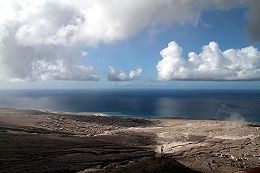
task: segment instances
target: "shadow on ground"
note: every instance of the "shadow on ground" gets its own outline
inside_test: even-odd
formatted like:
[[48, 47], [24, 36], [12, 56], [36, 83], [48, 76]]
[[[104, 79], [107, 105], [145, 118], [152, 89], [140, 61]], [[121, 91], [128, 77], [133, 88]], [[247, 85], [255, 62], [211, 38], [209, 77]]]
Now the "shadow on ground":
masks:
[[149, 158], [144, 158], [140, 160], [130, 163], [124, 166], [111, 165], [106, 168], [102, 170], [93, 171], [91, 172], [98, 173], [104, 173], [108, 172], [113, 173], [200, 173], [189, 168], [181, 164], [175, 160], [169, 157], [170, 158], [164, 157], [151, 157]]
[[96, 165], [106, 166], [112, 163], [135, 159], [145, 157], [149, 157], [155, 155], [152, 147], [155, 141], [153, 135], [142, 133], [134, 134], [124, 134], [100, 136], [83, 137], [73, 136], [66, 134], [51, 133], [50, 131], [43, 130], [39, 128], [35, 129], [7, 124], [0, 123], [0, 173], [18, 173], [29, 172], [45, 173], [56, 172], [77, 172]]

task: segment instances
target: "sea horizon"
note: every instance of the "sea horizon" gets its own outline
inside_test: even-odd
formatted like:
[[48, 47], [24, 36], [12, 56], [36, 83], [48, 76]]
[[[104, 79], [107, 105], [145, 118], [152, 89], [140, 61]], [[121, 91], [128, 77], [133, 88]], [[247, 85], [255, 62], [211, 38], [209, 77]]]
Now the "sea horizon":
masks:
[[34, 109], [47, 110], [55, 112], [96, 112], [116, 116], [130, 116], [153, 117], [171, 117], [180, 118], [203, 119], [236, 120], [243, 120], [255, 122], [260, 122], [260, 111], [257, 106], [260, 105], [260, 90], [254, 89], [197, 89], [2, 89], [0, 93], [0, 108], [11, 108]]

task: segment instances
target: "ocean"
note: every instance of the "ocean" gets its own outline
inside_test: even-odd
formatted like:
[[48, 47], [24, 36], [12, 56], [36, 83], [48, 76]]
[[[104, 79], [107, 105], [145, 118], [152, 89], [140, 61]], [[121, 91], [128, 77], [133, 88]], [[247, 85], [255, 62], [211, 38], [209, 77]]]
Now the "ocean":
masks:
[[113, 115], [138, 116], [165, 116], [201, 119], [217, 119], [234, 120], [234, 119], [251, 121], [256, 122], [260, 122], [260, 90], [182, 90], [136, 89], [124, 89], [114, 90], [110, 89], [104, 90], [90, 90], [0, 90], [0, 107], [5, 108], [43, 109], [52, 111], [75, 112], [101, 112]]

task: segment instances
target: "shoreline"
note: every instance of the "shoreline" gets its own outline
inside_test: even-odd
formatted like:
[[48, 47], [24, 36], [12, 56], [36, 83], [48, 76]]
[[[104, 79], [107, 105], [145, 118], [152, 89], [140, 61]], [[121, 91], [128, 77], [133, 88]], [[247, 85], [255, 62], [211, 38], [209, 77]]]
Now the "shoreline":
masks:
[[[142, 162], [151, 162], [157, 164], [160, 157], [160, 150], [163, 145], [164, 161], [168, 164], [177, 165], [177, 160], [183, 166], [183, 170], [206, 172], [233, 172], [250, 168], [255, 168], [260, 167], [260, 126], [256, 123], [242, 121], [222, 120], [209, 120], [163, 117], [156, 117], [105, 116], [98, 113], [78, 113], [52, 112], [40, 110], [16, 109], [5, 108], [7, 109], [0, 109], [0, 133], [3, 141], [0, 141], [1, 149], [0, 160], [10, 164], [0, 164], [1, 171], [12, 172], [16, 169], [22, 170], [29, 169], [36, 172], [49, 172], [62, 169], [71, 170], [72, 172], [87, 171], [95, 172], [107, 170], [114, 170], [127, 169], [130, 164], [131, 169]], [[45, 149], [40, 141], [49, 140], [50, 151]], [[53, 159], [56, 166], [44, 162], [48, 155]], [[10, 163], [14, 160], [24, 163], [19, 166], [15, 166]], [[19, 143], [15, 142], [13, 138], [20, 138], [21, 148], [16, 148]], [[31, 144], [22, 139], [27, 138], [36, 142]], [[39, 161], [46, 168], [38, 170]], [[34, 157], [28, 155], [28, 149], [31, 153], [35, 153]], [[64, 166], [64, 159], [68, 165]], [[21, 155], [17, 155], [17, 153], [25, 153]], [[147, 160], [143, 161], [142, 158], [147, 158]], [[10, 146], [5, 146], [7, 142]], [[9, 158], [13, 154], [14, 158]]]
[[12, 110], [37, 111], [44, 112], [42, 113], [58, 114], [62, 114], [66, 115], [70, 114], [77, 115], [86, 116], [93, 115], [98, 116], [117, 117], [127, 117], [145, 119], [169, 119], [192, 120], [196, 120], [223, 121], [241, 121], [260, 125], [260, 121], [251, 121], [243, 119], [229, 118], [222, 118], [224, 119], [218, 118], [211, 118], [193, 117], [184, 116], [172, 115], [137, 115], [133, 114], [129, 115], [125, 114], [116, 114], [105, 112], [74, 112], [58, 111], [54, 111], [46, 109], [36, 109], [18, 108], [1, 108], [0, 106], [0, 111], [1, 109]]

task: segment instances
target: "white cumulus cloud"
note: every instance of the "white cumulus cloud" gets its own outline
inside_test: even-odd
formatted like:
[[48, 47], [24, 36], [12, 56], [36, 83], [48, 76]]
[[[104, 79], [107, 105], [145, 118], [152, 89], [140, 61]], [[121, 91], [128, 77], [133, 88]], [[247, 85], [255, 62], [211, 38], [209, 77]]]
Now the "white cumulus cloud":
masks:
[[82, 65], [75, 65], [71, 66], [67, 64], [61, 59], [58, 59], [54, 62], [49, 62], [44, 60], [40, 60], [33, 63], [32, 79], [33, 78], [44, 80], [79, 80], [77, 81], [86, 80], [97, 80], [97, 78], [87, 75], [92, 73], [93, 71], [93, 67], [86, 66]]
[[255, 48], [256, 47], [251, 46], [240, 49], [230, 49], [223, 51], [219, 50], [219, 45], [215, 42], [211, 42], [207, 45], [203, 46], [201, 53], [197, 54], [193, 52], [188, 53], [188, 58], [182, 57], [183, 49], [175, 42], [173, 41], [169, 43], [167, 48], [163, 49], [160, 53], [163, 59], [159, 61], [156, 67], [157, 69], [157, 78], [160, 80], [260, 80], [260, 51]]
[[131, 72], [127, 73], [121, 70], [122, 71], [117, 71], [111, 66], [109, 66], [109, 70], [107, 75], [107, 79], [111, 81], [129, 81], [134, 79], [138, 77], [142, 72], [142, 68], [140, 68], [140, 67], [130, 71]]

